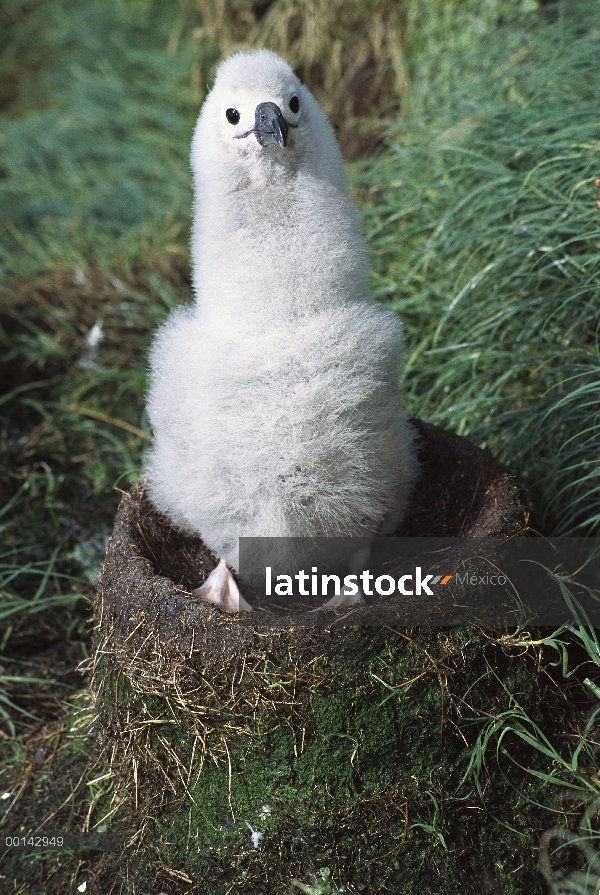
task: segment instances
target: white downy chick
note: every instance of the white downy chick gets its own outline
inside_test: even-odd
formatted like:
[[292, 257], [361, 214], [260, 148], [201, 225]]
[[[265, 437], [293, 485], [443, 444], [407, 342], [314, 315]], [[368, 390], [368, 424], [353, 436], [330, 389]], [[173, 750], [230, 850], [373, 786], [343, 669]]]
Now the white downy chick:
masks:
[[334, 133], [318, 103], [281, 58], [268, 51], [239, 52], [221, 63], [196, 125], [191, 154], [195, 193], [192, 241], [194, 305], [176, 310], [158, 333], [150, 353], [151, 383], [147, 405], [156, 440], [148, 461], [148, 493], [155, 506], [183, 529], [197, 534], [223, 560], [196, 594], [228, 611], [251, 608], [240, 595], [230, 570], [239, 569], [238, 537], [368, 536], [394, 532], [403, 515], [417, 468], [413, 449], [414, 431], [405, 417], [396, 382], [404, 343], [398, 317], [375, 302], [370, 293], [367, 253]]

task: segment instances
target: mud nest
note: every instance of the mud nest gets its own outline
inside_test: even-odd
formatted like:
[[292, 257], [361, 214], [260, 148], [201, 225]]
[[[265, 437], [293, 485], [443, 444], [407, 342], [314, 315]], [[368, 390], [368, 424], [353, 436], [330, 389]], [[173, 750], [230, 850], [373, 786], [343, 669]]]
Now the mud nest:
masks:
[[[221, 685], [229, 703], [235, 691], [239, 697], [245, 688], [253, 689], [249, 667], [277, 651], [291, 649], [299, 666], [337, 647], [347, 628], [335, 611], [297, 615], [291, 627], [289, 618], [258, 612], [241, 617], [228, 615], [191, 596], [218, 562], [200, 538], [178, 530], [151, 506], [142, 483], [122, 499], [99, 582], [96, 603], [96, 643], [99, 657], [122, 670], [136, 687], [149, 687], [155, 692], [191, 693], [212, 703]], [[490, 538], [527, 531], [528, 516], [512, 476], [489, 455], [460, 437], [415, 419], [421, 472], [407, 515], [396, 537]], [[360, 610], [352, 615], [352, 626], [361, 628]], [[231, 681], [241, 674], [239, 687], [232, 690]]]
[[[127, 860], [149, 891], [161, 891], [165, 862], [202, 880], [203, 891], [259, 892], [274, 891], [274, 871], [281, 887], [293, 877], [308, 879], [323, 865], [332, 866], [339, 881], [383, 885], [392, 871], [389, 856], [405, 849], [410, 794], [405, 780], [418, 779], [402, 766], [408, 756], [427, 756], [428, 727], [417, 708], [436, 685], [440, 665], [465, 662], [461, 631], [428, 636], [424, 627], [418, 636], [429, 640], [425, 649], [396, 627], [361, 625], [360, 614], [351, 620], [331, 610], [289, 619], [262, 611], [230, 616], [190, 595], [218, 562], [200, 539], [180, 532], [153, 509], [141, 484], [121, 501], [97, 592], [93, 689], [99, 743], [121, 770], [121, 795], [130, 808], [123, 835], [136, 843]], [[489, 538], [519, 534], [527, 529], [527, 515], [512, 477], [490, 455], [444, 431], [416, 420], [422, 474], [399, 536]], [[407, 682], [419, 681], [404, 708], [390, 701], [390, 690]], [[196, 837], [191, 848], [188, 828], [177, 833], [177, 861], [170, 843], [181, 817], [187, 817]], [[251, 846], [247, 822], [266, 833], [259, 849]], [[365, 852], [366, 828], [370, 844]]]

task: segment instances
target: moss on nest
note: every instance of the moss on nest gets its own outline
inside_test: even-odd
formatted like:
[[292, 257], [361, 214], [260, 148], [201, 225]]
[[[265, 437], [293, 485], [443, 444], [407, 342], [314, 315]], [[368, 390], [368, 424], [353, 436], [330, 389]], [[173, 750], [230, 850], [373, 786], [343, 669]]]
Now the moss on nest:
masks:
[[[105, 688], [105, 674], [116, 674], [142, 695], [168, 696], [182, 709], [194, 711], [223, 734], [252, 704], [253, 710], [279, 713], [281, 706], [298, 699], [303, 690], [314, 690], [316, 677], [331, 677], [330, 661], [345, 652], [348, 642], [363, 666], [377, 634], [359, 624], [367, 609], [353, 613], [353, 627], [344, 626], [335, 611], [298, 614], [292, 626], [290, 617], [259, 613], [249, 618], [225, 615], [190, 594], [216, 565], [216, 560], [200, 539], [175, 529], [149, 503], [142, 484], [122, 501], [98, 586], [96, 613], [97, 673], [95, 687], [99, 695]], [[518, 498], [516, 489], [507, 471], [486, 454], [461, 439], [420, 423], [421, 476], [400, 535], [497, 535], [525, 528], [527, 515]], [[117, 683], [110, 704], [119, 699]], [[277, 685], [270, 684], [271, 673], [278, 677]], [[108, 716], [103, 724], [109, 730], [112, 724]]]
[[[541, 828], [537, 810], [527, 799], [539, 800], [541, 784], [526, 783], [526, 772], [512, 772], [510, 781], [493, 772], [485, 806], [459, 786], [469, 755], [456, 725], [464, 712], [499, 713], [511, 699], [485, 662], [490, 662], [530, 704], [540, 703], [536, 676], [521, 661], [519, 668], [480, 632], [374, 629], [366, 644], [363, 630], [349, 630], [342, 651], [312, 661], [313, 680], [293, 691], [294, 657], [274, 654], [264, 663], [262, 705], [245, 705], [226, 730], [222, 721], [176, 705], [171, 697], [146, 696], [122, 674], [117, 702], [106, 688], [103, 702], [114, 723], [107, 747], [117, 747], [128, 810], [115, 827], [130, 834], [121, 861], [142, 892], [199, 892], [288, 893], [291, 879], [312, 880], [322, 866], [330, 869], [334, 884], [349, 891], [408, 892], [480, 893], [487, 875], [507, 882], [503, 893], [536, 892], [535, 830]], [[118, 857], [105, 856], [106, 880], [118, 877]], [[257, 848], [252, 845], [252, 830], [263, 833]], [[528, 766], [537, 767], [539, 756], [527, 754]], [[468, 692], [465, 704], [457, 695]]]

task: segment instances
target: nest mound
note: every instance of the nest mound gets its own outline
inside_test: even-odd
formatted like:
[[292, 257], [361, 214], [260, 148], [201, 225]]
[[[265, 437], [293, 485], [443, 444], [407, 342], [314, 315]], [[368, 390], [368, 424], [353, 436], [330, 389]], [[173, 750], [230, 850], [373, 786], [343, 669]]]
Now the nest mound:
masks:
[[[462, 635], [447, 633], [423, 650], [410, 636], [386, 625], [366, 626], [356, 615], [350, 625], [333, 610], [290, 618], [261, 611], [230, 616], [191, 596], [190, 591], [201, 583], [218, 561], [200, 539], [177, 530], [151, 506], [142, 483], [121, 501], [97, 592], [93, 687], [99, 742], [121, 769], [121, 797], [131, 810], [122, 834], [136, 841], [135, 870], [143, 884], [158, 893], [165, 865], [174, 861], [182, 873], [195, 875], [214, 891], [263, 892], [266, 879], [272, 886], [275, 867], [282, 892], [291, 878], [316, 873], [320, 864], [337, 866], [341, 881], [387, 881], [390, 843], [399, 854], [406, 839], [407, 780], [420, 778], [402, 768], [410, 756], [427, 756], [428, 725], [424, 725], [418, 688], [402, 707], [390, 701], [388, 689], [410, 677], [427, 689], [439, 662], [463, 661]], [[509, 472], [467, 441], [416, 420], [420, 441], [421, 477], [399, 536], [496, 537], [525, 531], [528, 519]], [[266, 832], [260, 850], [249, 845], [248, 822]], [[191, 852], [187, 822], [188, 813], [196, 833]], [[416, 675], [414, 670], [423, 659], [434, 665]], [[344, 832], [332, 845], [330, 824]], [[371, 841], [367, 858], [363, 854], [366, 828]]]
[[[268, 619], [260, 612], [250, 620], [222, 614], [213, 607], [192, 597], [190, 591], [199, 586], [218, 562], [200, 538], [178, 530], [151, 506], [142, 481], [136, 489], [122, 498], [98, 586], [96, 642], [105, 656], [110, 652], [121, 666], [135, 677], [139, 663], [158, 672], [183, 663], [189, 671], [195, 666], [205, 674], [248, 655], [253, 643], [263, 655], [273, 640], [281, 641], [287, 629], [297, 652], [303, 641], [322, 640], [323, 619], [331, 621], [332, 612], [298, 616], [292, 633], [285, 617]], [[402, 537], [496, 537], [525, 531], [528, 515], [519, 499], [517, 487], [509, 472], [489, 455], [458, 436], [417, 420], [413, 421], [419, 433], [420, 474], [407, 515], [395, 536]], [[353, 624], [360, 624], [360, 618], [353, 618]]]

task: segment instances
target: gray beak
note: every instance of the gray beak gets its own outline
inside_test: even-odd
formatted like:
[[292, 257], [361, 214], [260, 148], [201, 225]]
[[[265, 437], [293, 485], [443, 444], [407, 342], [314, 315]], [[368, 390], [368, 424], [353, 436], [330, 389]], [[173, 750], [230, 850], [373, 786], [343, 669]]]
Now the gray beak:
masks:
[[289, 126], [282, 113], [279, 107], [274, 102], [265, 102], [260, 104], [256, 107], [255, 114], [255, 125], [254, 132], [258, 141], [261, 146], [277, 143], [282, 148], [286, 147]]

